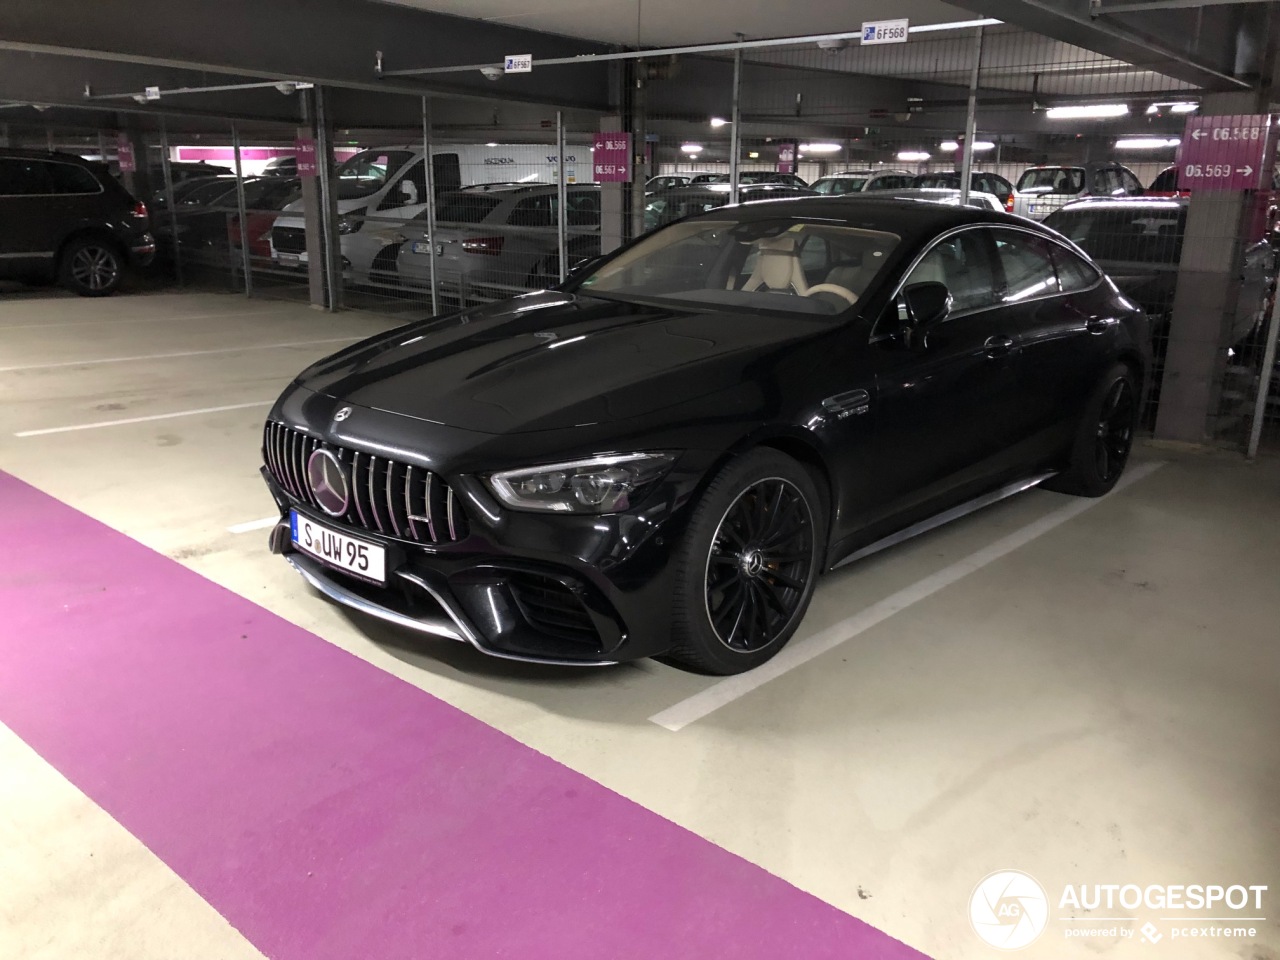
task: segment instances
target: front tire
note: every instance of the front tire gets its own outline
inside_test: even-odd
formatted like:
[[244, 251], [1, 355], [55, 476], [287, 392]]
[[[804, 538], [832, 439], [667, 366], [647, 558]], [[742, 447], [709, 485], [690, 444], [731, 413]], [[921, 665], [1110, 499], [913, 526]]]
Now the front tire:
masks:
[[698, 671], [721, 675], [742, 673], [771, 659], [795, 633], [809, 605], [820, 568], [825, 541], [825, 518], [818, 486], [804, 467], [778, 451], [758, 448], [730, 462], [715, 477], [696, 508], [680, 548], [673, 602], [671, 658]]
[[1136, 379], [1133, 370], [1125, 364], [1115, 364], [1099, 382], [1091, 395], [1073, 444], [1067, 469], [1044, 485], [1049, 489], [1081, 496], [1100, 497], [1113, 489], [1125, 469], [1130, 453], [1139, 410]]
[[109, 295], [118, 289], [123, 278], [124, 268], [124, 259], [121, 251], [111, 241], [90, 236], [74, 239], [64, 250], [60, 265], [60, 279], [64, 287], [78, 295], [95, 297]]

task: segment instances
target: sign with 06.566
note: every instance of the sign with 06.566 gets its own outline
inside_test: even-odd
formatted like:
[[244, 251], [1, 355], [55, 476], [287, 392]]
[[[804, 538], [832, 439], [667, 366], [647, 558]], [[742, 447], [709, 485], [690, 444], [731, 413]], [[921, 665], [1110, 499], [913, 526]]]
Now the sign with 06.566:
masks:
[[869, 22], [863, 22], [862, 27], [861, 44], [871, 44], [907, 42], [909, 29], [909, 21], [905, 18], [892, 20]]
[[1274, 147], [1272, 141], [1272, 118], [1267, 115], [1225, 115], [1188, 118], [1178, 153], [1179, 190], [1237, 190], [1258, 189], [1264, 170], [1270, 170], [1269, 158]]

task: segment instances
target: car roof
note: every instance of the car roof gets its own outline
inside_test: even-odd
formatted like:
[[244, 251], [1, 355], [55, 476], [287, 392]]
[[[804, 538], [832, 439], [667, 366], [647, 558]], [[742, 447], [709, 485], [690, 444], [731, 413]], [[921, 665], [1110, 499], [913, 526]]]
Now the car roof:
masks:
[[0, 147], [0, 156], [5, 156], [35, 159], [49, 159], [80, 164], [89, 165], [100, 161], [88, 161], [78, 155], [62, 151], [51, 151], [47, 149], [37, 149]]
[[[984, 222], [1037, 228], [1038, 223], [1005, 213], [969, 206], [950, 205], [924, 199], [884, 197], [872, 192], [834, 196], [823, 195], [780, 198], [769, 203], [752, 203], [737, 208], [744, 219], [765, 219], [779, 216], [779, 205], [785, 204], [786, 215], [801, 217], [847, 219], [873, 229], [887, 230], [905, 237], [939, 232], [952, 226]], [[713, 217], [716, 211], [709, 211], [707, 215]]]
[[834, 179], [844, 177], [870, 177], [878, 175], [912, 175], [909, 171], [898, 169], [878, 169], [876, 170], [848, 170], [824, 175], [818, 179], [824, 180], [827, 179]]
[[1071, 211], [1086, 209], [1127, 209], [1140, 208], [1163, 209], [1186, 208], [1190, 201], [1190, 197], [1149, 197], [1137, 196], [1115, 197], [1098, 197], [1094, 196], [1072, 201], [1064, 205], [1060, 210]]

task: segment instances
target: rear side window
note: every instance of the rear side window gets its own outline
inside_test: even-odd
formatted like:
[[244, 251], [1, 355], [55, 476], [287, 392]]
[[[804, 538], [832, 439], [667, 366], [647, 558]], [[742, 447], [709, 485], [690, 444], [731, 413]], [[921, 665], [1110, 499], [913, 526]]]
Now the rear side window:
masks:
[[1071, 195], [1078, 195], [1084, 188], [1084, 170], [1080, 168], [1056, 167], [1026, 169], [1018, 181], [1017, 190], [1025, 193]]
[[12, 157], [0, 157], [0, 196], [24, 196], [47, 195], [53, 192], [53, 186], [49, 178], [48, 164], [32, 159]]
[[451, 223], [478, 223], [486, 219], [502, 201], [497, 197], [470, 193], [447, 195], [443, 197], [436, 213], [436, 222]]
[[1059, 244], [1050, 244], [1050, 249], [1058, 275], [1059, 283], [1063, 293], [1075, 293], [1092, 287], [1098, 280], [1100, 275], [1094, 267], [1074, 253]]
[[555, 222], [551, 196], [528, 197], [517, 203], [508, 218], [508, 223], [515, 226], [542, 227], [552, 226]]
[[1004, 230], [993, 230], [998, 257], [1004, 276], [1003, 303], [1013, 303], [1058, 294], [1060, 290], [1050, 248], [1051, 242], [1040, 237], [1018, 231]]
[[1177, 174], [1178, 172], [1176, 167], [1170, 167], [1159, 174], [1151, 184], [1150, 190], [1154, 192], [1175, 192], [1177, 189]]
[[94, 194], [102, 192], [101, 184], [91, 172], [83, 167], [70, 163], [50, 162], [45, 164], [53, 192], [59, 194]]

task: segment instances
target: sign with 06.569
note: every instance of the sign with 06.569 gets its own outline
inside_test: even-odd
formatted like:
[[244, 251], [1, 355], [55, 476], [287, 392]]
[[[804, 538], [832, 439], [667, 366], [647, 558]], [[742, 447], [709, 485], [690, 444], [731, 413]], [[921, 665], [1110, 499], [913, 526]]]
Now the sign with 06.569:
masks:
[[1272, 135], [1272, 118], [1267, 115], [1225, 115], [1188, 118], [1178, 154], [1179, 190], [1245, 190], [1259, 188], [1264, 171], [1270, 170], [1270, 158], [1274, 147]]

